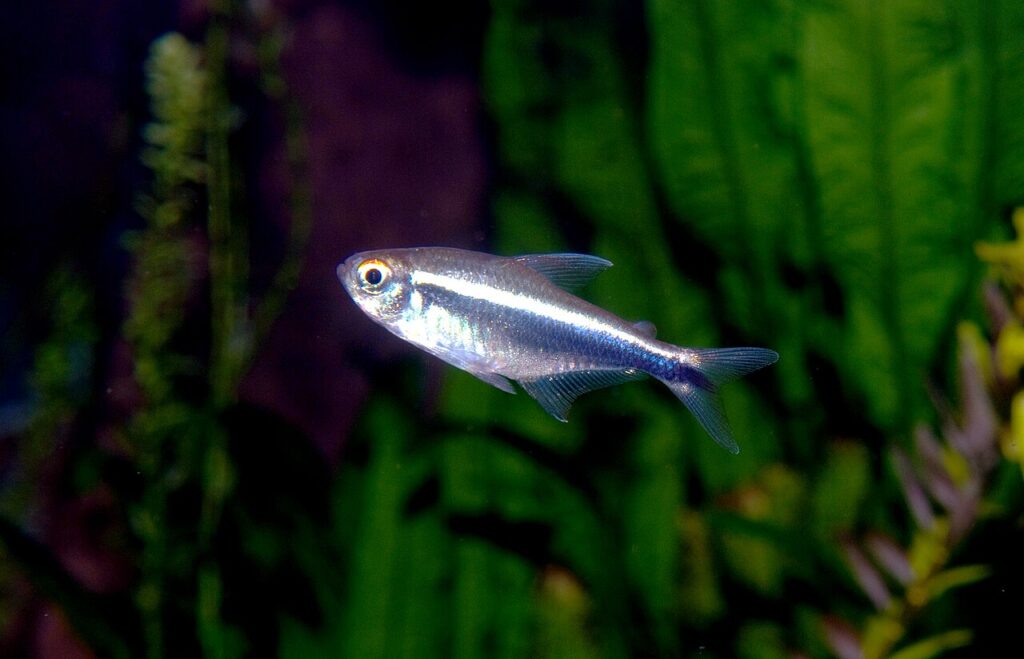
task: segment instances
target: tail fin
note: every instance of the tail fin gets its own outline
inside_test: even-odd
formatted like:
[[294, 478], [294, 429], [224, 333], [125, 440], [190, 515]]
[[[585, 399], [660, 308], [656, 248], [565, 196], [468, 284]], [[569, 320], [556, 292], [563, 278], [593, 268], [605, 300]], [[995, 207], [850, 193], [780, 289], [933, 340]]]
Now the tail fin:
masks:
[[732, 435], [717, 392], [720, 386], [737, 378], [772, 364], [778, 360], [778, 354], [772, 350], [760, 348], [725, 348], [721, 349], [687, 349], [686, 353], [692, 357], [681, 364], [677, 378], [663, 381], [688, 408], [717, 443], [734, 454], [739, 453], [739, 447]]

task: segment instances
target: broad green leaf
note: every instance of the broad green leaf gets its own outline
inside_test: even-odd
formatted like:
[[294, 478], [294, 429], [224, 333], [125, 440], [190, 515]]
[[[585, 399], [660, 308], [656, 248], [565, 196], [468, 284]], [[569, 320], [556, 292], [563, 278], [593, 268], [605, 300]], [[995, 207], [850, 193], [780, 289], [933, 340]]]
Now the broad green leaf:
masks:
[[834, 540], [838, 533], [848, 533], [853, 532], [860, 508], [867, 494], [871, 477], [868, 451], [861, 445], [847, 442], [833, 444], [828, 452], [825, 464], [815, 478], [811, 502], [813, 531], [825, 541]]
[[[998, 150], [992, 138], [1003, 130], [986, 89], [1002, 88], [1007, 74], [996, 76], [995, 60], [1020, 47], [999, 25], [1019, 23], [1021, 11], [987, 3], [958, 9], [926, 2], [759, 3], [651, 0], [653, 39], [649, 100], [651, 146], [673, 210], [726, 258], [718, 279], [733, 323], [758, 329], [782, 354], [783, 393], [791, 404], [805, 406], [814, 394], [802, 372], [804, 355], [811, 350], [829, 355], [853, 393], [867, 402], [870, 419], [884, 430], [906, 430], [912, 421], [928, 413], [922, 384], [977, 272], [969, 246], [998, 220], [998, 206], [989, 176]], [[1008, 167], [1020, 167], [1020, 147], [1006, 149]]]
[[883, 428], [905, 430], [923, 411], [924, 399], [921, 381], [976, 269], [970, 246], [979, 236], [984, 222], [990, 222], [971, 201], [980, 156], [976, 139], [981, 126], [974, 111], [977, 97], [967, 93], [978, 81], [966, 58], [972, 43], [950, 43], [950, 33], [965, 29], [958, 16], [933, 3], [845, 3], [808, 9], [803, 52], [807, 138], [827, 225], [820, 249], [843, 288], [849, 313], [841, 371], [865, 391], [872, 416]]
[[[674, 219], [723, 259], [714, 277], [729, 322], [741, 328], [752, 342], [773, 347], [783, 356], [776, 368], [785, 386], [781, 392], [792, 405], [807, 405], [814, 389], [805, 372], [804, 353], [816, 334], [831, 331], [830, 318], [822, 312], [823, 294], [815, 277], [820, 269], [817, 251], [821, 229], [809, 164], [794, 138], [800, 119], [796, 102], [799, 88], [795, 73], [794, 37], [798, 34], [798, 17], [793, 6], [776, 3], [651, 0], [648, 4], [652, 29], [647, 107], [648, 137], [660, 187], [665, 191]], [[801, 284], [784, 284], [781, 273], [785, 268], [805, 281]]]
[[630, 583], [643, 594], [652, 615], [650, 632], [657, 637], [659, 647], [677, 654], [675, 624], [673, 618], [676, 608], [675, 586], [678, 582], [680, 542], [676, 526], [683, 486], [680, 459], [682, 448], [679, 443], [679, 416], [662, 408], [648, 412], [652, 420], [629, 440], [634, 443], [631, 468], [635, 481], [626, 492], [623, 520], [623, 529], [628, 550], [627, 567]]
[[698, 628], [702, 628], [722, 616], [727, 608], [719, 583], [716, 566], [711, 544], [711, 534], [705, 517], [696, 511], [684, 510], [679, 513], [677, 521], [681, 545], [681, 566], [680, 585], [678, 590], [680, 618]]
[[732, 510], [730, 514], [718, 517], [718, 527], [724, 560], [736, 578], [768, 596], [777, 596], [781, 593], [786, 574], [795, 558], [789, 548], [788, 533], [801, 525], [806, 487], [801, 475], [780, 465], [771, 465], [758, 475], [755, 481], [729, 494], [726, 504]]
[[778, 625], [765, 622], [750, 622], [742, 626], [736, 642], [736, 656], [745, 659], [784, 659], [792, 656], [792, 652], [787, 648], [783, 631]]
[[353, 539], [352, 556], [348, 571], [347, 605], [343, 608], [344, 618], [333, 623], [342, 629], [342, 655], [372, 658], [393, 656], [395, 649], [395, 611], [401, 600], [396, 584], [396, 573], [403, 558], [401, 516], [403, 497], [410, 487], [405, 476], [403, 450], [410, 432], [406, 418], [391, 404], [380, 401], [367, 412], [366, 431], [374, 440], [366, 479], [365, 502], [358, 533]]

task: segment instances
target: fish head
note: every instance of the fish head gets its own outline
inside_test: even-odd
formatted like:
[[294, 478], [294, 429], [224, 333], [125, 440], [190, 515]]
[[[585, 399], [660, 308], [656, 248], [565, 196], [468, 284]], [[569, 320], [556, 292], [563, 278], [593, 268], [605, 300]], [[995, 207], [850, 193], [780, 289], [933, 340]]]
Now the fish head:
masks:
[[362, 252], [353, 255], [337, 266], [336, 274], [346, 291], [364, 313], [379, 322], [386, 325], [391, 321], [398, 318], [408, 303], [411, 287], [411, 277], [412, 269], [403, 250], [385, 251], [387, 250]]

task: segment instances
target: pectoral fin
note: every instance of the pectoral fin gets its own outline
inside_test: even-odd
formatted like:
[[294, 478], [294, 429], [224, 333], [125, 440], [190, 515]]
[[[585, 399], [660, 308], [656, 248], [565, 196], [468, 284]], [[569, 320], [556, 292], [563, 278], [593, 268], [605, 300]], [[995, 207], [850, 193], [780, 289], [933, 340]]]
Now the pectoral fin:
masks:
[[515, 394], [516, 392], [511, 382], [506, 378], [500, 375], [493, 373], [476, 372], [467, 370], [467, 371], [476, 377], [485, 382], [492, 385], [497, 388], [508, 393]]
[[516, 391], [510, 380], [494, 372], [495, 365], [475, 353], [441, 346], [437, 346], [427, 351], [449, 364], [467, 372], [481, 380], [507, 393], [515, 394]]

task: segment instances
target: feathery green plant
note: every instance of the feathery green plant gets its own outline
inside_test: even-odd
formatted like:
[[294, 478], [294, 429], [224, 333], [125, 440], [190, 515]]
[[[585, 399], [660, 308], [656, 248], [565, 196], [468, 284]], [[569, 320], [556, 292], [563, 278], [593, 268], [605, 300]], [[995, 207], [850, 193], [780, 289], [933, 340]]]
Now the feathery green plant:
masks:
[[[143, 160], [154, 172], [153, 192], [139, 204], [149, 226], [130, 239], [137, 265], [130, 288], [131, 312], [124, 331], [134, 350], [137, 378], [146, 400], [130, 424], [145, 491], [131, 519], [143, 545], [138, 603], [142, 613], [147, 656], [158, 657], [176, 653], [196, 642], [206, 657], [235, 657], [247, 651], [248, 639], [223, 616], [224, 576], [217, 554], [217, 537], [223, 510], [236, 483], [224, 415], [235, 402], [237, 387], [259, 341], [263, 339], [296, 280], [310, 225], [308, 196], [302, 183], [293, 192], [292, 229], [283, 263], [258, 304], [249, 288], [247, 223], [237, 217], [232, 199], [236, 183], [228, 141], [238, 117], [227, 95], [230, 24], [238, 18], [225, 3], [216, 3], [203, 46], [195, 46], [176, 33], [155, 41], [146, 71], [154, 118], [144, 133], [149, 144]], [[256, 32], [267, 94], [288, 108], [286, 146], [292, 171], [301, 179], [305, 150], [296, 108], [283, 100], [284, 87], [277, 63], [282, 41], [276, 30]], [[203, 306], [196, 297], [209, 291], [209, 318], [186, 317], [187, 310]], [[197, 638], [171, 639], [166, 628], [190, 627], [193, 619]], [[182, 597], [195, 599], [192, 610], [179, 608]], [[199, 494], [195, 509], [188, 503], [195, 492]]]
[[[212, 112], [211, 85], [223, 82], [209, 77], [200, 49], [173, 32], [154, 42], [147, 66], [147, 89], [151, 97], [154, 120], [143, 132], [149, 145], [142, 158], [154, 173], [153, 192], [139, 204], [148, 226], [128, 241], [137, 261], [130, 289], [131, 311], [125, 325], [125, 336], [133, 350], [136, 379], [145, 398], [128, 429], [141, 473], [144, 492], [130, 519], [142, 545], [137, 602], [142, 618], [147, 657], [163, 657], [174, 645], [168, 628], [186, 624], [189, 615], [172, 607], [178, 595], [209, 587], [204, 575], [196, 585], [194, 569], [215, 522], [204, 518], [204, 529], [176, 529], [173, 525], [172, 500], [190, 488], [201, 487], [203, 466], [214, 462], [221, 432], [214, 411], [204, 407], [205, 396], [185, 395], [188, 390], [201, 392], [214, 359], [203, 353], [203, 342], [184, 343], [180, 337], [190, 321], [185, 313], [195, 302], [207, 270], [202, 258], [204, 205], [210, 180], [224, 176], [208, 159], [207, 148]], [[231, 212], [211, 196], [208, 205], [220, 214]], [[208, 626], [209, 606], [198, 605], [198, 614]], [[224, 247], [210, 245], [211, 260]], [[223, 485], [228, 477], [220, 470], [215, 475]], [[206, 328], [188, 327], [193, 333]]]

